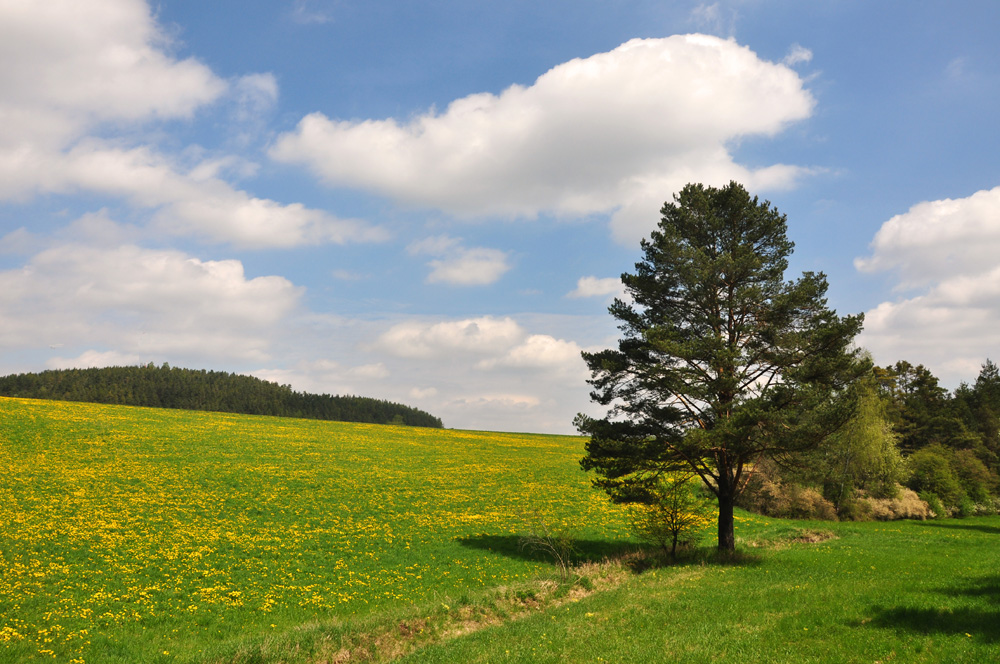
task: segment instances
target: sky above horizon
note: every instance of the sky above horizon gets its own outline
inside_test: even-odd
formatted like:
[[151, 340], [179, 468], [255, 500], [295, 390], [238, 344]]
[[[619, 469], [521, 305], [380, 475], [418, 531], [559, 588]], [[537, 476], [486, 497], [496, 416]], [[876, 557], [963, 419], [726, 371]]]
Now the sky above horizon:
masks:
[[809, 270], [827, 273], [830, 305], [841, 314], [865, 312], [865, 329], [858, 341], [882, 365], [904, 360], [929, 367], [947, 388], [974, 380], [987, 356], [1000, 361], [1000, 139], [996, 109], [1000, 107], [1000, 3], [986, 0], [959, 3], [767, 0], [507, 2], [306, 0], [0, 1], [0, 374], [59, 368], [153, 363], [245, 373], [316, 393], [356, 394], [406, 403], [436, 414], [451, 428], [570, 433], [576, 412], [595, 413], [580, 352], [615, 346], [619, 331], [606, 309], [640, 256], [638, 241], [657, 226], [660, 206], [689, 181], [720, 185], [735, 179], [786, 214], [794, 251], [787, 279]]

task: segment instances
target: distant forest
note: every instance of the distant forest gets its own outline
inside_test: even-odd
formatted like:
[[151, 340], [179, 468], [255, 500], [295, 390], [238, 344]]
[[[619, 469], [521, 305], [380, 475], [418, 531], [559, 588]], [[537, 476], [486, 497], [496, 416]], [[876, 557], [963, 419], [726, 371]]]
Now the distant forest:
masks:
[[0, 396], [59, 400], [289, 417], [338, 421], [389, 424], [443, 428], [441, 419], [423, 411], [404, 405], [366, 397], [319, 395], [293, 391], [290, 386], [270, 382], [251, 376], [215, 371], [196, 370], [150, 365], [83, 369], [53, 370], [0, 377]]

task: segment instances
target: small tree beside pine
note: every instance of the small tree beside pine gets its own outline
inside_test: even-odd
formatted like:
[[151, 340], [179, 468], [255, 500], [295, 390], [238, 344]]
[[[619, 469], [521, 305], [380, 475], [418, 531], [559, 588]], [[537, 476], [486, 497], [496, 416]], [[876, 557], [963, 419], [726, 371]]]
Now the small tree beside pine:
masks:
[[665, 551], [669, 550], [671, 558], [675, 558], [679, 544], [696, 541], [713, 522], [712, 508], [708, 499], [698, 492], [693, 473], [664, 477], [653, 487], [653, 498], [649, 503], [633, 505], [630, 511], [630, 524], [633, 534], [642, 541], [659, 546]]

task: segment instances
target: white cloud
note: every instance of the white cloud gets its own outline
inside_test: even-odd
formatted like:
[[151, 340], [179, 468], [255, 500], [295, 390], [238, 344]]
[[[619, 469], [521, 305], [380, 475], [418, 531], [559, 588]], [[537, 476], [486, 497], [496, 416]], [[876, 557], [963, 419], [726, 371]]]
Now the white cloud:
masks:
[[278, 88], [277, 81], [273, 74], [267, 73], [258, 73], [243, 76], [238, 79], [235, 85], [235, 93], [240, 107], [239, 120], [248, 121], [271, 109], [278, 99]]
[[[525, 341], [509, 350], [502, 356], [481, 361], [477, 364], [477, 368], [490, 369], [501, 367], [521, 369], [531, 369], [572, 373], [586, 372], [586, 368], [581, 356], [581, 347], [574, 342], [558, 339], [548, 335], [535, 334], [528, 337]], [[581, 383], [585, 379], [581, 377]]]
[[126, 354], [115, 351], [101, 351], [89, 350], [74, 358], [64, 358], [56, 357], [49, 360], [45, 365], [50, 369], [89, 368], [96, 368], [112, 366], [127, 366], [139, 364], [142, 360], [141, 356], [130, 354]]
[[384, 363], [379, 362], [377, 363], [369, 364], [353, 367], [347, 370], [348, 376], [354, 376], [373, 379], [382, 379], [387, 378], [390, 374]]
[[487, 394], [476, 397], [458, 398], [449, 405], [460, 408], [480, 410], [484, 408], [488, 410], [517, 411], [529, 410], [538, 407], [542, 401], [534, 395], [511, 393]]
[[341, 364], [330, 359], [302, 360], [288, 369], [258, 369], [249, 373], [259, 378], [280, 384], [289, 384], [296, 390], [319, 394], [361, 394], [366, 396], [379, 395], [385, 392], [384, 380], [390, 376], [390, 370], [381, 362], [353, 366]]
[[791, 46], [787, 55], [783, 58], [782, 63], [790, 67], [802, 63], [807, 63], [811, 61], [813, 56], [812, 51], [796, 43]]
[[164, 51], [170, 43], [154, 22], [147, 4], [141, 0], [48, 0], [44, 2], [0, 2], [0, 88], [4, 91], [0, 101], [0, 146], [10, 149], [25, 143], [57, 148], [83, 134], [88, 128], [102, 122], [190, 116], [195, 109], [220, 97], [228, 85], [195, 59], [176, 60]]
[[587, 370], [580, 356], [581, 348], [604, 347], [614, 326], [606, 316], [565, 316], [527, 315], [517, 319], [492, 316], [472, 317], [458, 320], [398, 319], [355, 319], [315, 314], [294, 315], [275, 341], [273, 356], [283, 358], [280, 366], [261, 365], [251, 373], [305, 391], [364, 395], [414, 405], [442, 418], [448, 427], [571, 433], [573, 416], [582, 411], [596, 415], [601, 410], [588, 400]]
[[567, 297], [574, 298], [603, 297], [614, 295], [620, 297], [624, 295], [624, 287], [620, 278], [600, 278], [592, 276], [586, 276], [580, 278], [575, 289], [567, 294]]
[[451, 237], [446, 235], [442, 235], [425, 238], [411, 243], [407, 248], [408, 253], [412, 255], [442, 255], [462, 249], [462, 242], [460, 239]]
[[365, 275], [347, 270], [341, 269], [336, 269], [331, 274], [335, 279], [343, 281], [360, 281], [367, 278]]
[[245, 176], [254, 166], [229, 156], [206, 159], [188, 168], [151, 147], [95, 138], [103, 133], [120, 130], [122, 122], [137, 123], [192, 116], [198, 108], [228, 96], [236, 107], [231, 119], [242, 140], [260, 131], [260, 119], [277, 101], [278, 87], [272, 74], [249, 74], [226, 83], [194, 59], [177, 60], [168, 53], [169, 43], [143, 0], [54, 0], [38, 3], [0, 3], [0, 172], [0, 200], [26, 201], [37, 195], [88, 192], [119, 197], [154, 214], [154, 224], [167, 232], [246, 247], [278, 247], [384, 239], [385, 232], [359, 220], [346, 220], [297, 204], [284, 204], [237, 190], [219, 177], [221, 171], [239, 167]]
[[956, 81], [962, 81], [970, 78], [969, 69], [969, 59], [963, 56], [952, 59], [948, 64], [945, 69], [946, 76], [950, 79]]
[[438, 390], [432, 387], [428, 388], [421, 388], [415, 387], [410, 389], [409, 394], [413, 399], [422, 400], [429, 399], [437, 396]]
[[127, 358], [150, 358], [173, 354], [209, 359], [262, 360], [269, 357], [270, 336], [281, 320], [297, 309], [302, 290], [280, 276], [246, 278], [242, 264], [236, 260], [204, 261], [173, 251], [150, 250], [128, 245], [107, 249], [84, 245], [62, 245], [42, 251], [21, 268], [0, 273], [0, 345], [7, 347], [37, 348], [48, 346], [88, 349], [73, 362], [85, 362], [99, 356], [95, 346], [104, 346]]
[[700, 29], [718, 35], [732, 35], [735, 29], [736, 12], [722, 9], [719, 2], [712, 3], [702, 3], [696, 6], [690, 13], [690, 22]]
[[859, 270], [870, 272], [888, 271], [897, 275], [900, 290], [910, 290], [916, 293], [895, 301], [882, 303], [867, 313], [861, 343], [872, 351], [877, 361], [887, 364], [902, 359], [927, 365], [948, 384], [954, 385], [961, 380], [973, 380], [986, 357], [995, 356], [1000, 345], [1000, 223], [1000, 192], [999, 188], [980, 191], [967, 198], [923, 202], [884, 223], [872, 243], [872, 255], [855, 260]]
[[240, 77], [232, 83], [230, 97], [232, 105], [231, 118], [226, 128], [227, 133], [231, 135], [234, 143], [238, 146], [247, 146], [258, 137], [267, 133], [267, 124], [276, 105], [279, 94], [277, 80], [272, 73], [255, 73]]
[[187, 172], [181, 172], [180, 166], [148, 147], [123, 149], [95, 140], [84, 140], [66, 153], [47, 153], [25, 149], [14, 152], [0, 152], [0, 197], [12, 197], [28, 193], [73, 193], [83, 190], [123, 197], [137, 207], [154, 209], [153, 225], [168, 234], [193, 236], [216, 242], [225, 242], [244, 247], [290, 247], [308, 244], [378, 241], [386, 238], [385, 231], [359, 220], [340, 219], [322, 211], [308, 208], [298, 203], [284, 204], [250, 195], [215, 177], [215, 173], [228, 162], [198, 163]]
[[917, 287], [935, 283], [952, 275], [981, 272], [996, 265], [1000, 251], [1000, 186], [989, 190], [984, 190], [962, 199], [948, 199], [919, 203], [903, 214], [895, 216], [884, 223], [871, 243], [872, 253], [869, 257], [855, 259], [855, 265], [859, 270], [867, 272], [893, 271], [898, 274], [901, 288]]
[[726, 146], [744, 135], [775, 135], [790, 123], [810, 116], [814, 101], [795, 72], [788, 67], [760, 60], [752, 51], [733, 42], [702, 35], [628, 41], [612, 51], [561, 64], [539, 77], [531, 87], [514, 85], [498, 95], [483, 93], [454, 100], [443, 113], [431, 111], [402, 124], [394, 120], [339, 121], [314, 113], [303, 118], [294, 132], [281, 136], [270, 153], [276, 160], [304, 164], [331, 185], [364, 188], [410, 204], [437, 208], [459, 215], [534, 216], [542, 212], [575, 215], [615, 211], [615, 237], [630, 242], [656, 224], [656, 213], [665, 198], [691, 180], [718, 184], [734, 178], [753, 188], [790, 186], [805, 170], [784, 164], [753, 171], [735, 163]]
[[334, 13], [332, 3], [327, 0], [295, 0], [292, 8], [291, 17], [294, 22], [302, 24], [324, 24], [334, 21]]
[[416, 255], [430, 255], [440, 257], [428, 262], [431, 271], [427, 278], [427, 283], [441, 283], [462, 286], [488, 285], [494, 283], [510, 269], [507, 253], [500, 250], [480, 247], [467, 248], [463, 246], [460, 240], [446, 236], [436, 236], [412, 243], [408, 248], [409, 253]]
[[429, 264], [432, 270], [427, 279], [428, 283], [442, 283], [465, 286], [480, 285], [488, 285], [495, 282], [510, 269], [507, 259], [507, 254], [499, 250], [484, 248], [463, 249], [458, 255], [450, 257], [431, 261]]
[[512, 319], [508, 317], [498, 319], [490, 316], [476, 318], [433, 323], [417, 321], [406, 321], [395, 325], [379, 337], [375, 343], [376, 348], [395, 356], [411, 358], [441, 358], [452, 357], [457, 353], [491, 355], [505, 352], [526, 336], [524, 330]]

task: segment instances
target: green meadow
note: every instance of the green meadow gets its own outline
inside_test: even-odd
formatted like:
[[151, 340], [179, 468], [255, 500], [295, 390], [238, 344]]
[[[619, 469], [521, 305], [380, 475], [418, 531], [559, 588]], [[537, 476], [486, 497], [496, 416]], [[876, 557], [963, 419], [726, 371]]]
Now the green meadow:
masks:
[[[578, 466], [583, 441], [574, 437], [439, 430], [0, 398], [0, 662], [335, 662], [396, 660], [410, 662], [711, 662], [979, 662], [1000, 660], [1000, 517], [881, 523], [806, 523], [739, 515], [737, 557], [720, 559], [707, 545], [670, 564], [637, 550], [620, 509], [609, 504]], [[551, 558], [519, 548], [519, 539], [542, 526], [572, 533], [580, 565], [562, 581]]]
[[625, 535], [620, 512], [590, 487], [578, 464], [581, 440], [569, 437], [453, 431], [0, 398], [0, 661], [196, 661], [208, 652], [225, 651], [227, 643], [277, 634], [308, 622], [348, 618], [532, 578], [551, 569], [545, 560], [498, 555], [489, 549], [511, 547], [535, 512], [552, 524], [579, 524], [582, 538], [613, 543]]

